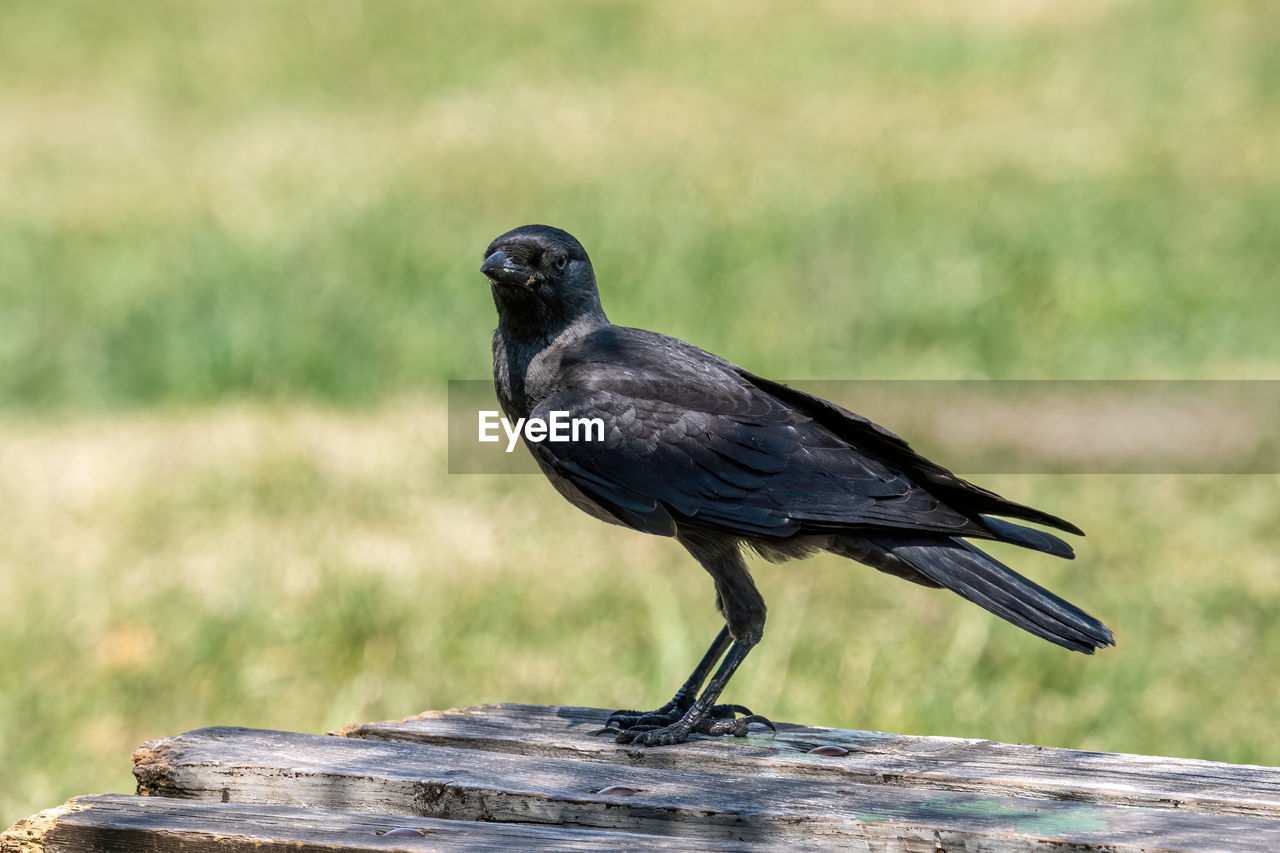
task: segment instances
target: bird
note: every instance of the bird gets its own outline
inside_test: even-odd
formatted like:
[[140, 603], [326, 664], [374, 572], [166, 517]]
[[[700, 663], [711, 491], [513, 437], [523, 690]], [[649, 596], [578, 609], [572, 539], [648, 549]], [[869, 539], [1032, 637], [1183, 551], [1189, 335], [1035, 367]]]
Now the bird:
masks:
[[1061, 558], [1074, 558], [1070, 544], [1053, 534], [1009, 518], [1083, 536], [1077, 525], [968, 482], [920, 454], [895, 433], [836, 404], [759, 375], [679, 339], [611, 323], [603, 310], [592, 262], [581, 243], [565, 230], [545, 225], [526, 225], [501, 234], [486, 247], [480, 270], [489, 283], [499, 322], [492, 341], [494, 390], [507, 418], [546, 419], [553, 413], [600, 423], [602, 430], [586, 431], [575, 441], [524, 441], [542, 472], [568, 503], [605, 522], [676, 540], [710, 574], [723, 626], [692, 673], [669, 702], [651, 711], [621, 710], [609, 715], [601, 731], [638, 748], [679, 744], [693, 735], [744, 736], [752, 723], [777, 728], [744, 706], [719, 702], [726, 685], [763, 634], [767, 609], [744, 558], [751, 551], [774, 563], [826, 551], [926, 587], [946, 588], [1044, 640], [1088, 655], [1115, 642], [1106, 625], [977, 548], [970, 540], [1005, 542]]

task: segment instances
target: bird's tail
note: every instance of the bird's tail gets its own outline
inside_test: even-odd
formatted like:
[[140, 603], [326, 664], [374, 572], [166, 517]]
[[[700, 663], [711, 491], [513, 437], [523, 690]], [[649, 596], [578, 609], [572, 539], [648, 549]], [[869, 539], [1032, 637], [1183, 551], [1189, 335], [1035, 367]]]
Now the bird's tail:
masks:
[[1096, 649], [1115, 644], [1112, 632], [1100, 621], [1006, 566], [960, 538], [890, 538], [874, 540], [879, 560], [867, 560], [865, 554], [845, 553], [900, 576], [907, 567], [930, 584], [945, 587], [1030, 633], [1066, 648], [1090, 654]]

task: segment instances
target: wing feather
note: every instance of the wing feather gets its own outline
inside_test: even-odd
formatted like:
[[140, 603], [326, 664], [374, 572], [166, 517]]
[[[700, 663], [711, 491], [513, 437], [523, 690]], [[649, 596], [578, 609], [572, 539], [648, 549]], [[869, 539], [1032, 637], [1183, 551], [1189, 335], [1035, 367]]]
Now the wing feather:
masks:
[[790, 536], [798, 532], [862, 526], [906, 528], [950, 533], [981, 532], [981, 528], [890, 467], [829, 446], [827, 431], [813, 421], [796, 419], [779, 403], [780, 425], [727, 413], [691, 412], [682, 405], [597, 389], [563, 391], [545, 399], [531, 415], [549, 419], [551, 412], [567, 412], [569, 417], [600, 417], [605, 421], [604, 442], [541, 442], [531, 446], [540, 462], [604, 505], [643, 515], [662, 509], [675, 517], [740, 535]]
[[589, 336], [561, 356], [557, 386], [530, 414], [544, 417], [551, 411], [567, 411], [571, 417], [601, 417], [605, 423], [604, 442], [544, 443], [532, 447], [542, 467], [596, 499], [626, 524], [653, 532], [669, 532], [679, 518], [739, 535], [791, 536], [799, 532], [828, 533], [863, 528], [908, 530], [1002, 540], [1065, 556], [1070, 547], [1048, 534], [991, 518], [1002, 515], [1025, 519], [1079, 534], [1079, 529], [1065, 520], [1014, 502], [965, 481], [917, 453], [896, 434], [837, 405], [758, 376], [684, 342], [648, 331], [612, 326]]

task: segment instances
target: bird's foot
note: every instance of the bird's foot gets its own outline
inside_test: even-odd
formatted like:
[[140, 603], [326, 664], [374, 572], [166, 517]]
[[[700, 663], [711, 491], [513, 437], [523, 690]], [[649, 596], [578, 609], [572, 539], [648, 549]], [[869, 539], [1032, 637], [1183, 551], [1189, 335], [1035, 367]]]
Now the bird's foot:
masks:
[[757, 723], [776, 729], [771, 721], [753, 713], [744, 706], [732, 704], [718, 704], [704, 710], [675, 700], [651, 712], [617, 711], [611, 714], [600, 734], [613, 733], [618, 742], [644, 746], [670, 745], [683, 742], [693, 733], [715, 736], [746, 736], [750, 724]]
[[[610, 732], [615, 734], [639, 726], [654, 728], [674, 724], [687, 714], [694, 705], [694, 700], [677, 697], [660, 708], [650, 711], [621, 710], [613, 712], [609, 717], [600, 733]], [[738, 714], [749, 716], [753, 713], [743, 705], [719, 704], [712, 707], [707, 716], [713, 719], [732, 719]]]

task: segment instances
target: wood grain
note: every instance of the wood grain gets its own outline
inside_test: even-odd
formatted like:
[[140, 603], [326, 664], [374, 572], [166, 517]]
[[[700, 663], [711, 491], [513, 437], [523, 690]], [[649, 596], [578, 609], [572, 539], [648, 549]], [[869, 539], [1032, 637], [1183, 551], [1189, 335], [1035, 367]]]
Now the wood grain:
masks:
[[[334, 733], [343, 736], [417, 743], [662, 769], [761, 774], [808, 781], [840, 780], [908, 788], [970, 792], [1276, 818], [1280, 820], [1280, 768], [1229, 764], [1197, 760], [1075, 750], [957, 738], [904, 736], [874, 732], [780, 724], [776, 736], [764, 729], [746, 739], [696, 737], [683, 745], [635, 752], [617, 745], [610, 737], [592, 737], [609, 713], [600, 709], [514, 705], [485, 706], [429, 712], [401, 720], [353, 725]], [[846, 756], [809, 755], [809, 749], [831, 744], [848, 750]]]
[[[232, 804], [120, 795], [78, 797], [29, 830], [0, 836], [0, 850], [4, 853], [74, 853], [168, 851], [175, 853], [269, 853], [276, 850], [298, 853], [330, 853], [364, 851], [503, 851], [521, 849], [589, 853], [630, 849], [764, 853], [791, 848], [781, 845], [707, 842], [656, 835], [597, 831], [540, 825], [462, 822], [418, 817], [411, 818], [299, 807]], [[387, 836], [388, 830], [399, 830], [403, 834]]]
[[[805, 780], [755, 772], [659, 768], [401, 742], [213, 727], [150, 743], [137, 752], [135, 770], [141, 793], [239, 803], [288, 805], [463, 821], [480, 820], [681, 836], [692, 839], [778, 843], [838, 842], [873, 849], [920, 851], [983, 849], [998, 850], [1251, 851], [1280, 848], [1280, 820], [1050, 799], [874, 785], [848, 781], [835, 774]], [[615, 784], [638, 792], [625, 798], [595, 793]]]
[[931, 853], [951, 851], [1280, 851], [1280, 769], [1202, 761], [786, 725], [745, 738], [697, 738], [676, 747], [633, 749], [595, 735], [606, 713], [596, 709], [497, 705], [426, 713], [408, 719], [348, 726], [339, 737], [231, 728], [204, 729], [144, 744], [133, 756], [140, 795], [85, 796], [20, 822], [0, 837], [0, 853], [77, 853], [100, 850], [200, 853], [252, 851], [501, 850], [516, 848], [593, 851], [622, 849], [757, 850], [840, 848]]

